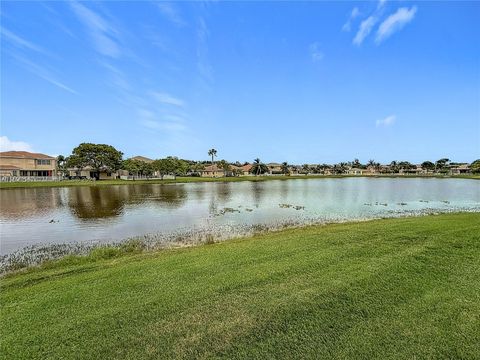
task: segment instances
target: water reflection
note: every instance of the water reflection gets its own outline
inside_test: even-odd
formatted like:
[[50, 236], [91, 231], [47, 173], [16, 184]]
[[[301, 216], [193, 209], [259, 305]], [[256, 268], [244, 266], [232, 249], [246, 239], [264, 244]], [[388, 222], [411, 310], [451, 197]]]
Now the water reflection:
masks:
[[[1, 254], [32, 243], [56, 242], [118, 239], [150, 233], [161, 233], [183, 228], [200, 228], [228, 225], [241, 225], [263, 224], [293, 220], [301, 222], [308, 218], [330, 221], [389, 216], [393, 213], [413, 213], [425, 210], [452, 211], [467, 209], [480, 209], [480, 182], [473, 180], [409, 179], [378, 179], [351, 178], [347, 179], [323, 179], [230, 183], [207, 183], [160, 185], [139, 184], [89, 187], [8, 189], [0, 190], [0, 216]], [[291, 205], [280, 207], [279, 203]]]
[[98, 187], [76, 187], [69, 190], [68, 204], [70, 211], [77, 217], [81, 219], [93, 219], [115, 217], [122, 214], [126, 202], [129, 200], [130, 190], [123, 189], [119, 189], [119, 187], [106, 187], [102, 188]]
[[44, 188], [27, 188], [23, 189], [8, 189], [0, 192], [0, 218], [11, 219], [26, 218], [38, 215], [39, 214], [47, 214], [52, 212], [58, 208], [63, 206], [64, 202], [62, 198], [60, 189]]

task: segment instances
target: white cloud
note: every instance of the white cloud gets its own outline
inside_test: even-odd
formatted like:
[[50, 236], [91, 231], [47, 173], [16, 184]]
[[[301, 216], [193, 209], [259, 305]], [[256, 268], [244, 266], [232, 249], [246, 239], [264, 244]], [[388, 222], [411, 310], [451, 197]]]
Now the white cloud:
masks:
[[309, 48], [311, 57], [313, 62], [317, 62], [323, 59], [324, 58], [324, 54], [320, 49], [320, 44], [317, 42], [313, 43], [309, 46]]
[[383, 119], [377, 120], [376, 122], [376, 126], [379, 127], [387, 127], [393, 125], [396, 121], [396, 116], [394, 115], [390, 115]]
[[184, 107], [186, 103], [182, 100], [178, 98], [174, 97], [167, 93], [153, 92], [151, 94], [155, 100], [156, 99], [159, 102], [163, 104], [171, 105], [179, 107]]
[[0, 151], [24, 151], [33, 152], [32, 146], [29, 144], [25, 142], [21, 141], [12, 141], [6, 136], [0, 136]]
[[90, 33], [94, 46], [98, 52], [106, 56], [116, 58], [120, 57], [121, 53], [119, 46], [115, 37], [117, 33], [113, 26], [98, 14], [78, 2], [70, 2], [71, 6], [78, 19], [86, 26]]
[[181, 27], [186, 25], [186, 23], [179, 14], [178, 10], [177, 9], [172, 3], [166, 2], [158, 2], [156, 4], [161, 13], [169, 20], [176, 25]]
[[210, 63], [208, 52], [209, 54], [208, 41], [209, 31], [205, 20], [203, 17], [199, 17], [196, 30], [197, 38], [197, 66], [201, 80], [207, 85], [213, 82], [213, 69]]
[[354, 7], [346, 23], [343, 25], [342, 30], [347, 32], [351, 30], [351, 27], [352, 21], [360, 15], [360, 11], [359, 11], [358, 7]]
[[414, 18], [417, 10], [417, 6], [414, 6], [409, 9], [405, 7], [399, 8], [394, 14], [390, 15], [387, 19], [382, 22], [377, 31], [376, 37], [375, 42], [376, 40], [377, 45], [397, 31], [401, 29]]
[[35, 63], [20, 56], [12, 54], [13, 57], [21, 63], [26, 69], [34, 74], [59, 88], [74, 94], [79, 94], [75, 90], [58, 80], [56, 76], [52, 74], [52, 72]]
[[360, 46], [364, 40], [369, 34], [377, 22], [378, 21], [376, 16], [373, 15], [371, 16], [361, 22], [359, 29], [356, 35], [353, 40], [353, 44]]
[[17, 47], [31, 50], [37, 52], [45, 54], [47, 54], [47, 53], [44, 49], [21, 37], [6, 29], [2, 27], [1, 29], [1, 33], [3, 37], [4, 37], [11, 43]]
[[379, 0], [378, 4], [377, 5], [377, 9], [379, 9], [383, 7], [387, 1], [388, 0]]
[[154, 130], [160, 130], [169, 133], [182, 132], [187, 130], [187, 126], [181, 122], [183, 119], [174, 115], [170, 115], [158, 116], [153, 112], [149, 110], [143, 109], [139, 109], [138, 113], [141, 119], [140, 123], [147, 128]]

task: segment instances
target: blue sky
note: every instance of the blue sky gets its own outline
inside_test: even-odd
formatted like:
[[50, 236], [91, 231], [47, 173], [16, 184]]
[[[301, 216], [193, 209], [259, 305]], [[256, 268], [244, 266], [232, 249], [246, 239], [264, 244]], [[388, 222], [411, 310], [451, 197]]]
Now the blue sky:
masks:
[[407, 160], [414, 162], [445, 157], [458, 161], [472, 161], [480, 156], [480, 2], [431, 1], [309, 2], [35, 2], [2, 1], [1, 9], [1, 148], [33, 150], [50, 154], [69, 154], [74, 146], [83, 142], [110, 143], [129, 156], [141, 155], [157, 158], [170, 155], [199, 160], [208, 159], [207, 150], [215, 146], [219, 157], [232, 161], [250, 161], [257, 157], [267, 162], [316, 163], [348, 161], [358, 157], [363, 163], [373, 158], [378, 161]]

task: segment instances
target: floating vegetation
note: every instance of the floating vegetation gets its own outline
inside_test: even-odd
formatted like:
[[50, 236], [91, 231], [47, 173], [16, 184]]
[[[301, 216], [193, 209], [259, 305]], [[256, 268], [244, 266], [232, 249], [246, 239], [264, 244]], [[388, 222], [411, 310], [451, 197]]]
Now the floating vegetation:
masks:
[[450, 201], [444, 200], [440, 202], [447, 204], [450, 204]]
[[[39, 265], [46, 262], [59, 259], [70, 255], [77, 256], [88, 256], [94, 259], [103, 259], [110, 258], [126, 253], [161, 250], [176, 247], [192, 246], [202, 244], [212, 244], [231, 239], [269, 233], [275, 231], [312, 225], [321, 225], [353, 221], [366, 221], [375, 219], [411, 216], [419, 216], [463, 211], [468, 212], [480, 212], [480, 207], [458, 207], [445, 209], [430, 208], [415, 210], [402, 209], [392, 210], [378, 210], [365, 217], [337, 216], [326, 215], [309, 217], [304, 214], [287, 219], [266, 223], [244, 224], [217, 224], [208, 222], [200, 227], [183, 228], [173, 232], [148, 234], [129, 238], [118, 241], [93, 241], [79, 243], [32, 245], [0, 257], [0, 274], [18, 270], [25, 268]], [[239, 212], [239, 210], [225, 207], [224, 212]], [[245, 211], [253, 211], [251, 208]]]
[[362, 205], [367, 206], [372, 206], [372, 203], [365, 203]]
[[430, 201], [426, 200], [418, 200], [421, 202], [427, 203]]
[[278, 205], [280, 206], [278, 207], [283, 208], [292, 208], [296, 210], [304, 210], [305, 208], [305, 206], [303, 206], [288, 204], [283, 203]]
[[214, 216], [218, 216], [225, 215], [227, 213], [238, 213], [242, 212], [240, 210], [228, 207], [221, 209], [220, 211], [213, 214]]
[[401, 203], [397, 203], [397, 205], [404, 206], [405, 206], [408, 204], [404, 202], [399, 202]]
[[252, 212], [254, 210], [250, 208], [246, 208], [245, 211], [250, 212]]

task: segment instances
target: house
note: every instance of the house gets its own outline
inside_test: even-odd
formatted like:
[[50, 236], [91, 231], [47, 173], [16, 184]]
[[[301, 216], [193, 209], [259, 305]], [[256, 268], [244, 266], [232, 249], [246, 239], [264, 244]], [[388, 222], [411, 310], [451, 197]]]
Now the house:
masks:
[[268, 163], [267, 165], [268, 169], [268, 173], [271, 175], [278, 175], [283, 174], [282, 165], [278, 163]]
[[362, 175], [364, 170], [365, 169], [362, 169], [353, 167], [349, 169], [348, 168], [347, 173], [349, 175]]
[[117, 179], [119, 176], [118, 172], [105, 171], [101, 171], [98, 173], [92, 170], [91, 166], [87, 166], [83, 168], [68, 168], [67, 171], [68, 171], [67, 176], [70, 178], [78, 178], [89, 179], [106, 180]]
[[471, 171], [469, 164], [465, 163], [466, 164], [461, 164], [454, 166], [451, 167], [450, 171], [452, 175], [469, 174]]
[[199, 171], [201, 177], [224, 177], [225, 175], [225, 171], [217, 166], [215, 163], [214, 165], [210, 165], [205, 167], [204, 169]]
[[0, 175], [10, 177], [18, 176], [25, 177], [51, 177], [55, 176], [56, 166], [56, 159], [48, 155], [23, 151], [8, 151], [4, 152], [0, 152]]
[[155, 160], [142, 156], [135, 156], [129, 159], [134, 160], [141, 161], [147, 163], [151, 163]]

